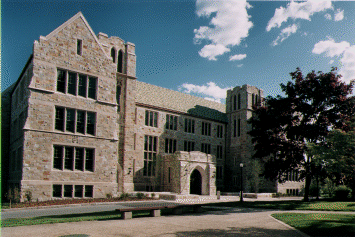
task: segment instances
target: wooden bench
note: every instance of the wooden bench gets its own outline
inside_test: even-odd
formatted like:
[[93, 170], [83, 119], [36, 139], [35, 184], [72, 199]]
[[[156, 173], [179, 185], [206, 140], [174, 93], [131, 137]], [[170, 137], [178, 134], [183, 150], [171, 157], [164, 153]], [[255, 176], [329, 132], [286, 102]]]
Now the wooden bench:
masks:
[[150, 212], [150, 217], [156, 217], [161, 216], [161, 210], [164, 209], [173, 209], [172, 212], [174, 215], [178, 215], [182, 214], [184, 206], [185, 207], [192, 207], [194, 212], [198, 213], [202, 212], [202, 205], [200, 204], [184, 204], [186, 205], [166, 206], [154, 206], [148, 207], [150, 206], [142, 207], [128, 207], [116, 209], [116, 211], [120, 212], [121, 214], [121, 218], [125, 220], [128, 219], [132, 219], [132, 212], [135, 211], [145, 211], [149, 210]]

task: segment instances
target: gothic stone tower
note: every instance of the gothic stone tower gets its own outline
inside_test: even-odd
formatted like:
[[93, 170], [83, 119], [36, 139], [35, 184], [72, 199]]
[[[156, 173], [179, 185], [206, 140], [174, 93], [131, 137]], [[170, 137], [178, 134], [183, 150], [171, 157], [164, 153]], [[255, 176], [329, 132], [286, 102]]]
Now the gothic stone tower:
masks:
[[228, 119], [227, 138], [227, 151], [225, 176], [226, 186], [228, 187], [228, 191], [234, 192], [239, 191], [241, 186], [240, 179], [241, 172], [240, 163], [244, 163], [243, 176], [244, 191], [248, 192], [253, 191], [250, 175], [250, 172], [252, 168], [252, 162], [251, 158], [254, 150], [251, 138], [247, 133], [251, 129], [251, 125], [246, 122], [252, 117], [253, 113], [252, 106], [260, 101], [264, 96], [262, 90], [250, 85], [244, 85], [240, 87], [239, 86], [227, 91], [226, 106], [226, 111]]

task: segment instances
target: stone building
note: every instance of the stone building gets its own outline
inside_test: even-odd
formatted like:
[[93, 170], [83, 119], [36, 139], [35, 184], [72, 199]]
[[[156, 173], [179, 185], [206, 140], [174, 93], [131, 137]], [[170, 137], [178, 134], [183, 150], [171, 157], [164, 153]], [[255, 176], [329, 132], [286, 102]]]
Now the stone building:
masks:
[[[108, 195], [117, 196], [122, 192], [145, 191], [162, 191], [187, 194], [215, 195], [216, 190], [229, 191], [239, 191], [240, 181], [240, 162], [246, 163], [246, 175], [251, 170], [250, 160], [253, 150], [250, 138], [247, 134], [249, 127], [246, 121], [252, 116], [252, 106], [264, 97], [262, 89], [247, 85], [235, 88], [227, 92], [226, 105], [141, 82], [136, 79], [136, 64], [135, 45], [116, 37], [100, 33], [96, 36], [80, 11], [48, 35], [34, 42], [33, 51], [17, 82], [2, 93], [2, 146], [3, 178], [8, 181], [3, 183], [3, 189], [18, 187], [21, 191], [23, 200], [25, 191], [31, 190], [33, 199], [44, 200], [59, 198], [104, 197]], [[276, 184], [267, 184], [263, 191], [276, 192]], [[251, 190], [252, 182], [246, 178], [245, 184], [246, 190]]]

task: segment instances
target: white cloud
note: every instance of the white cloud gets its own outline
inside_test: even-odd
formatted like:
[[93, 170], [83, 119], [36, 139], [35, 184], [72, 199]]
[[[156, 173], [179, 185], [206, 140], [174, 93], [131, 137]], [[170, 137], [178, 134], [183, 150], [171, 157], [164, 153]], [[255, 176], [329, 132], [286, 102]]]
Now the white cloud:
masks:
[[292, 34], [296, 33], [298, 28], [299, 27], [295, 24], [291, 25], [290, 26], [283, 29], [280, 34], [273, 42], [273, 46], [275, 46], [282, 42], [286, 39]]
[[[316, 44], [315, 45], [312, 51], [312, 53], [319, 54], [325, 53], [326, 56], [329, 57], [341, 56], [340, 60], [341, 64], [340, 70], [339, 73], [343, 76], [342, 79], [344, 82], [349, 83], [351, 79], [352, 80], [355, 79], [355, 45], [350, 45], [350, 43], [343, 41], [339, 43], [337, 43], [332, 39], [325, 41], [321, 41]], [[330, 64], [334, 62], [334, 60], [330, 60]]]
[[241, 60], [245, 58], [246, 58], [247, 55], [245, 54], [239, 54], [231, 56], [230, 57], [229, 61], [234, 61]]
[[217, 56], [222, 55], [225, 53], [230, 51], [231, 50], [227, 48], [223, 45], [219, 44], [215, 45], [206, 45], [200, 50], [199, 55], [202, 57], [207, 58], [210, 60], [217, 60], [216, 57]]
[[202, 26], [198, 29], [193, 30], [195, 34], [194, 41], [195, 44], [200, 44], [205, 40], [209, 43], [203, 47], [199, 53], [201, 57], [207, 58], [210, 60], [216, 60], [215, 57], [230, 51], [230, 48], [241, 43], [242, 39], [246, 38], [249, 33], [249, 29], [254, 25], [249, 19], [250, 17], [247, 12], [247, 9], [251, 8], [251, 5], [244, 0], [243, 1], [237, 0], [221, 1], [197, 0], [196, 5], [196, 14], [200, 17], [210, 17], [212, 13], [216, 13], [210, 22], [211, 27], [209, 26]]
[[328, 13], [323, 16], [328, 20], [332, 20], [332, 16]]
[[242, 67], [244, 65], [242, 64], [238, 64], [237, 67]]
[[327, 56], [330, 57], [338, 56], [342, 54], [346, 49], [346, 48], [350, 47], [350, 44], [348, 42], [344, 41], [337, 43], [332, 39], [325, 41], [321, 41], [315, 44], [313, 49], [312, 52], [312, 53], [319, 54], [326, 53]]
[[313, 1], [301, 2], [296, 2], [292, 1], [288, 4], [286, 8], [281, 7], [275, 10], [275, 14], [274, 15], [269, 21], [266, 29], [269, 31], [273, 28], [275, 27], [280, 28], [282, 24], [282, 23], [287, 22], [289, 18], [294, 19], [292, 20], [300, 19], [309, 20], [310, 22], [310, 16], [311, 16], [315, 13], [327, 10], [328, 9], [332, 9], [332, 5], [331, 1], [315, 1], [311, 0]]
[[352, 46], [346, 49], [341, 60], [342, 66], [340, 70], [340, 74], [343, 76], [343, 80], [346, 82], [350, 82], [350, 80], [355, 80], [355, 45], [352, 45]]
[[186, 83], [182, 84], [179, 88], [179, 90], [185, 93], [194, 93], [203, 95], [208, 97], [204, 98], [206, 99], [221, 102], [222, 98], [224, 100], [226, 97], [227, 90], [231, 89], [233, 87], [227, 88], [221, 88], [218, 86], [213, 82], [208, 82], [207, 85], [202, 85], [202, 86]]
[[330, 60], [329, 63], [329, 64], [333, 64], [334, 62], [334, 60]]
[[343, 20], [344, 16], [344, 10], [341, 11], [340, 9], [337, 9], [337, 11], [334, 16], [334, 21], [339, 21]]

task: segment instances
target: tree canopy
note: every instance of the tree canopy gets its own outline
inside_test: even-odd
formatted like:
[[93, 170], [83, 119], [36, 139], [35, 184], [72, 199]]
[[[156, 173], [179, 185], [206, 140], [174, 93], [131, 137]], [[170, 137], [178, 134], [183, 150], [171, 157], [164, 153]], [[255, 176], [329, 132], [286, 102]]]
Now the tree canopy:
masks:
[[312, 173], [311, 166], [312, 158], [308, 153], [308, 143], [319, 144], [324, 143], [325, 138], [332, 129], [339, 129], [343, 131], [349, 131], [349, 126], [348, 121], [352, 118], [355, 113], [355, 102], [354, 97], [350, 97], [353, 86], [353, 82], [347, 84], [341, 81], [341, 76], [336, 73], [336, 67], [327, 73], [313, 71], [304, 76], [298, 67], [295, 72], [290, 73], [292, 80], [285, 85], [281, 83], [281, 88], [286, 96], [267, 97], [264, 103], [254, 108], [254, 115], [250, 120], [252, 127], [250, 134], [255, 145], [255, 152], [254, 157], [263, 160], [265, 167], [264, 175], [270, 179], [284, 181], [285, 173], [291, 170], [299, 170], [306, 177], [305, 194], [305, 200], [308, 200], [308, 194]]

